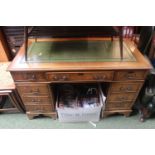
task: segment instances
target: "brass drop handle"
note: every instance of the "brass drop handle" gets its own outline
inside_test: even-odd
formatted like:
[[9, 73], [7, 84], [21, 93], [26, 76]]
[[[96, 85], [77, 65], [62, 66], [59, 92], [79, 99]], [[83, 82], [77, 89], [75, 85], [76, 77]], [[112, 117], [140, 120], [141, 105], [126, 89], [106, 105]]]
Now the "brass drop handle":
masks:
[[59, 77], [55, 75], [56, 76], [53, 76], [54, 81], [55, 80], [59, 80]]
[[104, 79], [106, 78], [106, 75], [102, 75], [101, 78]]
[[31, 77], [33, 78], [31, 79], [36, 79], [36, 77], [33, 73]]
[[130, 87], [129, 85], [127, 88], [128, 91], [131, 91], [132, 89], [131, 85]]
[[132, 79], [136, 77], [136, 73], [129, 73], [125, 75], [127, 79]]
[[36, 75], [34, 74], [28, 74], [24, 75], [24, 78], [31, 81], [32, 80], [36, 80]]
[[120, 102], [114, 105], [117, 107], [118, 107], [122, 106], [122, 102]]
[[39, 93], [40, 91], [38, 87], [36, 90], [31, 90], [31, 93]]
[[41, 100], [39, 99], [37, 100], [33, 99], [30, 101], [35, 102], [41, 102]]
[[67, 80], [69, 78], [65, 75], [63, 76], [62, 76], [61, 80]]
[[35, 102], [35, 99], [30, 100], [33, 102]]
[[99, 80], [100, 79], [98, 75], [96, 75], [93, 77], [95, 80]]
[[116, 99], [123, 101], [123, 100], [127, 100], [127, 97], [121, 96], [123, 97], [119, 97]]
[[131, 91], [132, 90], [131, 86], [126, 87], [126, 88], [122, 86], [122, 88], [121, 86], [119, 90], [122, 91]]
[[124, 91], [124, 87], [120, 87], [119, 89], [120, 91]]

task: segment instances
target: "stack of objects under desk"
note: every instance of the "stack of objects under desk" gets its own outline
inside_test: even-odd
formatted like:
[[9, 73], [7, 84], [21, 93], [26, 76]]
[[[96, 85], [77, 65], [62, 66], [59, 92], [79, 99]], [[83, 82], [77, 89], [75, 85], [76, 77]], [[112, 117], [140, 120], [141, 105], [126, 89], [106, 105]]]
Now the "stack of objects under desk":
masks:
[[[103, 61], [96, 59], [96, 61], [90, 61], [76, 60], [68, 62], [65, 60], [60, 61], [56, 60], [42, 62], [38, 61], [24, 61], [25, 52], [24, 50], [24, 46], [22, 47], [10, 66], [9, 69], [15, 82], [16, 86], [26, 108], [27, 114], [30, 119], [36, 116], [41, 114], [55, 118], [56, 116], [55, 102], [55, 98], [52, 86], [57, 83], [91, 83], [89, 82], [98, 83], [107, 83], [110, 85], [106, 91], [107, 96], [106, 105], [105, 109], [102, 114], [103, 117], [114, 113], [119, 113], [123, 114], [127, 116], [131, 113], [133, 104], [135, 103], [135, 101], [144, 82], [148, 72], [152, 67], [147, 59], [142, 55], [131, 41], [125, 40], [123, 44], [125, 49], [127, 50], [123, 60], [120, 59], [119, 51], [114, 54], [107, 53], [111, 51], [106, 51], [108, 56], [111, 55], [109, 59], [104, 58]], [[106, 41], [106, 38], [93, 38], [93, 40], [99, 41], [99, 42], [102, 47], [102, 41]], [[115, 51], [115, 47], [113, 43], [119, 47], [119, 43], [117, 39], [116, 42], [114, 42], [106, 48], [112, 47]], [[37, 56], [32, 58], [37, 58], [39, 59], [43, 52], [39, 52]], [[55, 41], [55, 39], [50, 39], [50, 41]], [[93, 49], [100, 50], [100, 48], [95, 48]], [[70, 38], [71, 41], [76, 39]], [[62, 39], [63, 45], [65, 40]], [[58, 46], [54, 46], [55, 50]], [[84, 38], [80, 39], [84, 41]], [[70, 39], [65, 39], [68, 41]], [[92, 41], [92, 38], [89, 39]], [[59, 49], [63, 49], [62, 47]]]

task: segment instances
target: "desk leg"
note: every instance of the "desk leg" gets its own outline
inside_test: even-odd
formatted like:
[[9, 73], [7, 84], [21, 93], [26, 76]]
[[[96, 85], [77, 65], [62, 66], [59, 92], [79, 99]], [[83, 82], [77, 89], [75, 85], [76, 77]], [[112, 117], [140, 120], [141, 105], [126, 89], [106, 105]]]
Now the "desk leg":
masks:
[[10, 92], [8, 95], [8, 96], [11, 102], [16, 109], [18, 111], [19, 111], [17, 107], [16, 102]]
[[54, 120], [57, 119], [57, 113], [55, 112], [44, 112], [46, 113], [42, 112], [38, 112], [40, 113], [34, 112], [26, 112], [27, 115], [30, 120], [37, 116], [41, 116], [39, 115], [43, 116], [50, 117], [54, 119]]
[[15, 107], [19, 110], [17, 111], [23, 112], [23, 110], [20, 105], [18, 100], [17, 100], [16, 96], [14, 92], [12, 92], [8, 94], [8, 96], [11, 102], [14, 106]]
[[125, 117], [129, 117], [131, 112], [125, 112], [124, 115]]
[[117, 114], [122, 114], [126, 117], [129, 117], [132, 111], [130, 110], [112, 110], [110, 111], [103, 111], [102, 116], [102, 118], [104, 118], [108, 116], [108, 115]]
[[18, 94], [17, 90], [15, 90], [11, 93], [12, 99], [13, 97], [16, 103], [17, 108], [18, 106], [19, 111], [23, 113], [24, 112], [25, 114], [25, 109], [21, 99], [20, 98]]
[[29, 119], [31, 120], [35, 117], [40, 115], [38, 114], [37, 114], [26, 112], [28, 113], [26, 113]]
[[3, 96], [0, 96], [1, 97], [0, 102], [0, 109], [3, 108], [4, 105], [6, 100], [7, 96], [1, 95]]

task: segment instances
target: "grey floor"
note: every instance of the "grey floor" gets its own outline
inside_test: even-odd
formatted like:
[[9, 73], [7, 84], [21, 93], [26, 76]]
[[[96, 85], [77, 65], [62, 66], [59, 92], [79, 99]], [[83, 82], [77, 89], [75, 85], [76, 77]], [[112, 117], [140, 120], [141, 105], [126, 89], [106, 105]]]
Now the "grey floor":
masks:
[[33, 119], [34, 120], [29, 120], [25, 114], [17, 113], [15, 114], [0, 114], [0, 128], [18, 129], [155, 129], [155, 118], [148, 119], [147, 121], [143, 122], [144, 123], [139, 122], [139, 116], [137, 115], [132, 116], [128, 117], [127, 118], [121, 115], [116, 115], [105, 118], [96, 123], [96, 127], [89, 122], [81, 123], [62, 123], [57, 120], [54, 120], [50, 118], [46, 117], [42, 117]]
[[[139, 120], [139, 115], [137, 114], [133, 114], [129, 117], [126, 117], [122, 115], [115, 115], [109, 116], [105, 118], [100, 120], [101, 121], [94, 123], [96, 122], [72, 123], [62, 123], [58, 121], [60, 120], [54, 120], [50, 118], [46, 117], [43, 117], [35, 118], [31, 120], [29, 120], [26, 114], [18, 113], [11, 113], [9, 114], [5, 113], [1, 113], [0, 116], [0, 128], [3, 129], [155, 129], [155, 117], [153, 117], [149, 119], [142, 123]], [[10, 101], [8, 100], [6, 100], [5, 105], [6, 107], [10, 106]]]

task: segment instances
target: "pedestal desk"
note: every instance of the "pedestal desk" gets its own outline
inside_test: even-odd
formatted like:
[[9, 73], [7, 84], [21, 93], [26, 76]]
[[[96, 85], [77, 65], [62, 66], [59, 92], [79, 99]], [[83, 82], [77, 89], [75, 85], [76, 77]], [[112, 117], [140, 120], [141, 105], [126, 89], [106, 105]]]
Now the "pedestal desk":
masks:
[[[135, 46], [134, 43], [129, 40], [124, 40], [123, 46], [124, 50], [123, 59], [120, 58], [119, 50], [119, 45], [117, 37], [111, 43], [109, 38], [71, 38], [67, 39], [63, 38], [64, 39], [38, 39], [37, 41], [34, 39], [30, 39], [28, 43], [30, 47], [28, 53], [28, 61], [25, 61], [25, 57], [24, 44], [21, 48], [19, 52], [11, 64], [8, 69], [11, 73], [21, 98], [25, 106], [27, 115], [31, 119], [35, 116], [42, 114], [47, 116], [56, 117], [55, 104], [55, 98], [52, 87], [56, 83], [92, 83], [90, 82], [107, 84], [106, 91], [106, 100], [105, 109], [102, 114], [102, 117], [115, 113], [121, 113], [127, 116], [131, 113], [133, 105], [143, 84], [148, 72], [151, 68], [149, 61], [141, 54]], [[34, 41], [39, 44], [37, 45], [33, 45]], [[55, 43], [49, 47], [50, 42]], [[65, 52], [70, 52], [69, 54], [65, 54]], [[53, 52], [48, 52], [46, 51], [55, 51]]]

